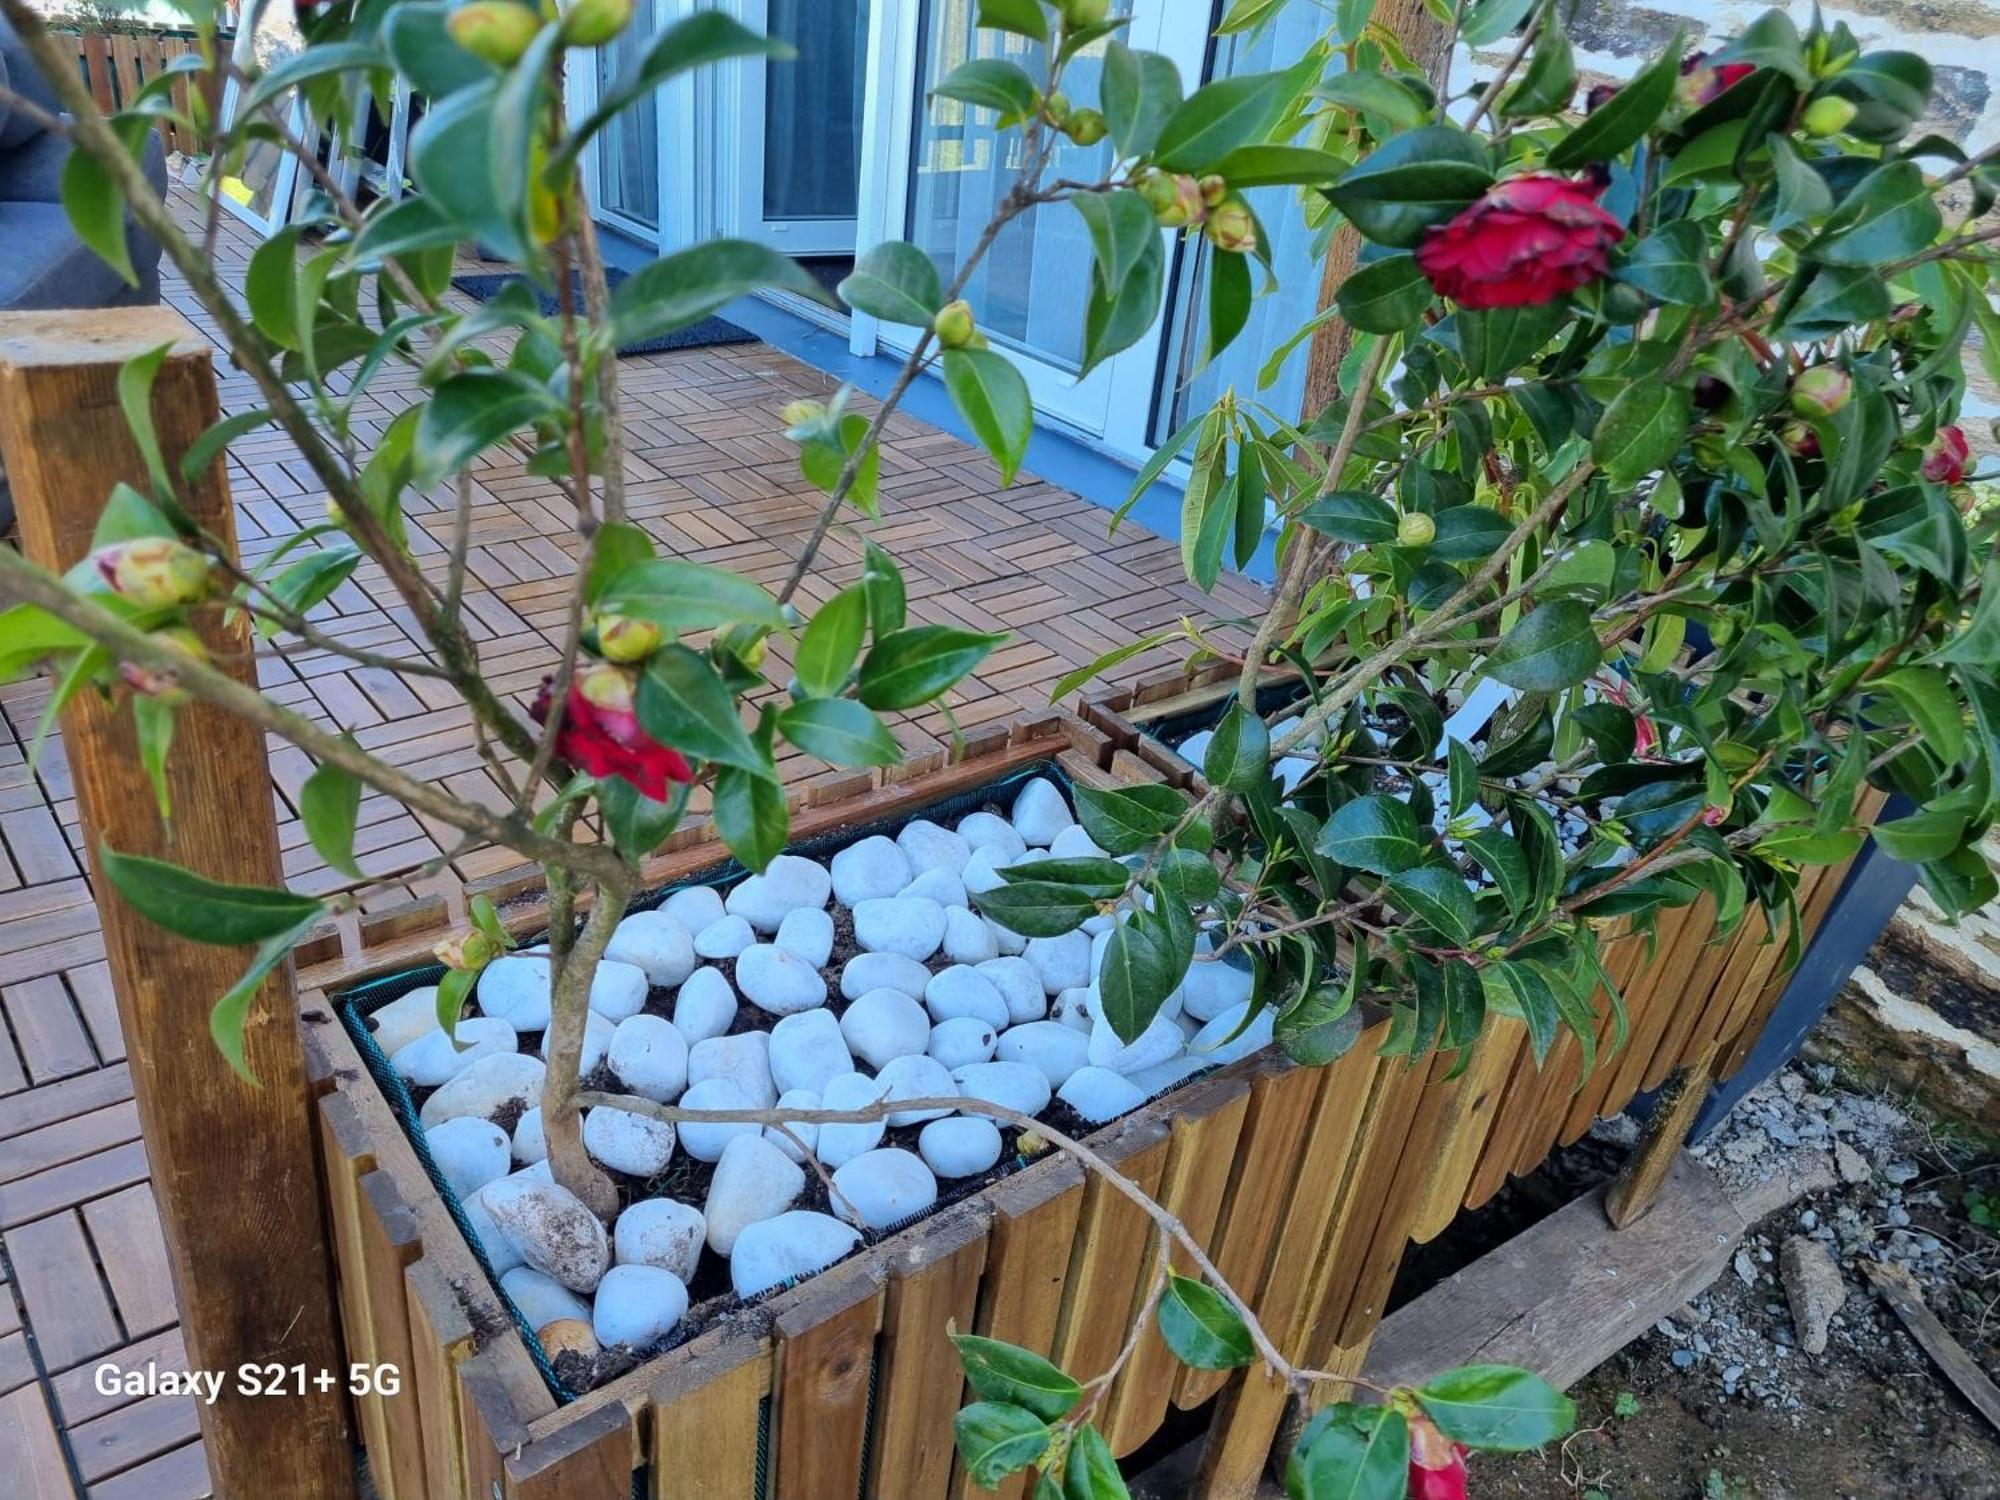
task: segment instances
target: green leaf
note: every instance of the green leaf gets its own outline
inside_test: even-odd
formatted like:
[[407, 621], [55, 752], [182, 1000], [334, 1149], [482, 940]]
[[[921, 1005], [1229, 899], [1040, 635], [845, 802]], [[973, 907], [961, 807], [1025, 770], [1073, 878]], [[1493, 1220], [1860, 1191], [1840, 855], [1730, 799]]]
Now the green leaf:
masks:
[[1045, 42], [1050, 38], [1047, 21], [1039, 0], [979, 0], [976, 25], [982, 28], [999, 30]]
[[312, 80], [355, 71], [376, 71], [386, 67], [391, 60], [373, 44], [353, 41], [317, 41], [312, 45], [272, 66], [245, 91], [236, 106], [237, 118], [246, 120], [290, 91]]
[[1025, 455], [1033, 427], [1033, 402], [1023, 376], [1006, 357], [993, 350], [958, 349], [946, 351], [943, 360], [945, 385], [955, 407], [999, 468], [1002, 487], [1011, 485]]
[[1555, 692], [1585, 680], [1601, 664], [1602, 654], [1589, 606], [1579, 601], [1567, 599], [1544, 604], [1523, 617], [1502, 639], [1486, 660], [1486, 674], [1524, 692]]
[[1805, 59], [1803, 43], [1795, 23], [1782, 10], [1770, 9], [1748, 24], [1724, 47], [1710, 55], [1705, 61], [1712, 67], [1728, 62], [1746, 62], [1783, 73], [1801, 88], [1809, 88], [1813, 80], [1811, 69]]
[[301, 271], [297, 252], [302, 229], [296, 225], [284, 227], [262, 242], [252, 253], [245, 274], [244, 293], [253, 324], [260, 333], [283, 349], [298, 350], [302, 343], [295, 289]]
[[171, 501], [174, 485], [162, 452], [152, 412], [152, 390], [159, 371], [175, 344], [170, 341], [130, 359], [120, 366], [116, 384], [121, 410], [152, 481], [155, 494], [165, 501]]
[[1054, 937], [1071, 932], [1097, 913], [1096, 902], [1082, 889], [1041, 881], [1022, 881], [1003, 885], [972, 897], [979, 910], [998, 924], [1024, 937]]
[[612, 292], [608, 310], [613, 342], [621, 348], [694, 326], [738, 298], [763, 290], [781, 290], [827, 305], [834, 305], [823, 286], [791, 257], [747, 239], [717, 239], [662, 257], [622, 280]]
[[1060, 1420], [1073, 1408], [1083, 1393], [1079, 1383], [1048, 1360], [1024, 1348], [992, 1338], [954, 1333], [950, 1336], [967, 1379], [975, 1394], [983, 1401], [1015, 1405], [1050, 1423]]
[[1342, 317], [1353, 327], [1368, 333], [1396, 334], [1412, 326], [1432, 302], [1434, 294], [1430, 283], [1411, 255], [1395, 255], [1365, 265], [1344, 281], [1336, 297]]
[[415, 92], [436, 103], [467, 86], [493, 81], [496, 68], [457, 45], [444, 26], [451, 5], [402, 1], [389, 7], [382, 25], [383, 40], [396, 69], [410, 81]]
[[1520, 79], [1499, 98], [1496, 108], [1502, 118], [1512, 120], [1558, 115], [1567, 111], [1574, 98], [1577, 75], [1572, 45], [1560, 21], [1552, 14], [1544, 25], [1531, 58]]
[[1553, 1044], [1560, 1015], [1554, 995], [1541, 975], [1528, 964], [1504, 960], [1477, 971], [1485, 986], [1487, 1009], [1522, 1020], [1527, 1029], [1532, 1052], [1538, 1067], [1545, 1062]]
[[214, 881], [174, 864], [145, 856], [122, 854], [105, 843], [99, 846], [99, 866], [114, 888], [142, 916], [179, 937], [214, 946], [235, 947], [264, 941], [291, 931], [309, 916], [316, 919], [323, 908], [318, 900], [281, 889], [235, 885]]
[[596, 793], [612, 843], [619, 852], [631, 858], [642, 858], [656, 851], [678, 825], [687, 805], [689, 794], [687, 786], [675, 785], [668, 800], [660, 801], [648, 797], [621, 777], [608, 777], [597, 782]]
[[1319, 842], [1320, 851], [1339, 864], [1388, 876], [1411, 868], [1421, 861], [1427, 844], [1407, 803], [1387, 795], [1371, 794], [1344, 803], [1327, 821]]
[[607, 522], [600, 525], [593, 541], [590, 569], [585, 582], [585, 602], [594, 609], [599, 608], [611, 587], [627, 570], [655, 559], [656, 550], [650, 535], [631, 522]]
[[998, 873], [1005, 882], [1046, 882], [1075, 888], [1098, 900], [1111, 900], [1123, 894], [1131, 883], [1132, 870], [1118, 860], [1094, 856], [1076, 856], [1017, 861], [1002, 868]]
[[1130, 1493], [1108, 1444], [1094, 1425], [1086, 1423], [1077, 1433], [1071, 1444], [1065, 1464], [1062, 1500], [1130, 1500]]
[[[114, 181], [86, 150], [70, 150], [62, 158], [59, 195], [64, 212], [79, 239], [118, 274], [128, 286], [138, 286], [127, 240], [125, 203]], [[110, 124], [128, 153], [137, 156], [152, 123], [141, 114], [116, 116]]]
[[1436, 533], [1428, 551], [1431, 557], [1450, 563], [1461, 563], [1482, 560], [1493, 555], [1505, 542], [1513, 528], [1503, 516], [1485, 505], [1469, 504], [1451, 507], [1435, 516]]
[[1443, 1373], [1417, 1389], [1416, 1397], [1426, 1413], [1446, 1435], [1472, 1449], [1519, 1453], [1565, 1437], [1574, 1427], [1575, 1409], [1572, 1402], [1539, 1376], [1525, 1370], [1499, 1365], [1474, 1365]]
[[789, 742], [828, 763], [842, 768], [891, 765], [901, 758], [901, 747], [892, 734], [869, 709], [851, 699], [828, 697], [798, 701], [788, 706], [778, 715], [778, 729]]
[[[1161, 237], [1156, 232], [1146, 240], [1129, 275], [1108, 288], [1095, 279], [1085, 311], [1084, 357], [1080, 376], [1088, 374], [1105, 360], [1137, 343], [1151, 327], [1161, 307], [1167, 257]], [[1212, 348], [1239, 332], [1248, 313], [1249, 275], [1243, 257], [1218, 253], [1210, 271], [1211, 310], [1209, 337]], [[1009, 465], [1017, 466], [1027, 444], [1025, 431], [1009, 449]], [[996, 361], [1018, 382], [1019, 374], [1003, 357], [988, 351], [983, 357]], [[1018, 400], [1025, 406], [1030, 402], [1024, 382]], [[960, 408], [972, 422], [973, 414], [960, 402]], [[1005, 482], [1011, 482], [1013, 467], [1007, 467]], [[1218, 296], [1224, 300], [1221, 309], [1216, 306]], [[947, 354], [947, 382], [951, 379]]]
[[1156, 912], [1139, 911], [1115, 928], [1106, 947], [1098, 981], [1101, 1013], [1121, 1042], [1132, 1043], [1151, 1025], [1165, 1000], [1181, 982], [1193, 953], [1191, 939], [1184, 950], [1176, 940], [1174, 927]]
[[1909, 665], [1876, 679], [1873, 685], [1890, 695], [1922, 736], [1926, 748], [1947, 766], [1955, 766], [1963, 755], [1965, 735], [1964, 716], [1947, 674], [1935, 668]]
[[1205, 1282], [1172, 1274], [1156, 1313], [1162, 1337], [1175, 1356], [1192, 1368], [1207, 1370], [1240, 1368], [1253, 1362], [1257, 1352], [1246, 1324], [1233, 1306]]
[[1314, 87], [1314, 95], [1342, 107], [1375, 116], [1396, 129], [1413, 129], [1425, 122], [1431, 112], [1424, 100], [1404, 82], [1385, 74], [1362, 70], [1331, 74]]
[[767, 755], [760, 752], [741, 722], [735, 700], [706, 657], [677, 642], [663, 645], [647, 660], [636, 694], [636, 714], [646, 733], [656, 741], [695, 757], [734, 767], [775, 782], [776, 774]]
[[300, 787], [299, 813], [312, 846], [330, 867], [355, 879], [363, 878], [354, 856], [356, 825], [362, 789], [360, 780], [350, 772], [331, 762], [322, 762]]
[[853, 308], [887, 322], [928, 328], [943, 303], [943, 290], [935, 262], [923, 251], [903, 241], [886, 241], [871, 248], [857, 262], [855, 268], [838, 286], [839, 297]]
[[1347, 171], [1350, 164], [1347, 159], [1316, 148], [1277, 143], [1264, 143], [1239, 147], [1215, 165], [1216, 174], [1224, 177], [1231, 189], [1237, 191], [1266, 186], [1326, 186], [1336, 181]]
[[1687, 220], [1677, 220], [1667, 224], [1634, 246], [1626, 261], [1616, 272], [1616, 278], [1636, 287], [1663, 303], [1701, 307], [1714, 300], [1715, 292], [1708, 274], [1706, 241], [1700, 225]]
[[171, 817], [171, 798], [167, 775], [167, 761], [174, 734], [176, 709], [173, 704], [159, 697], [134, 694], [130, 700], [141, 765], [153, 787], [156, 804], [163, 823]]
[[1832, 192], [1824, 177], [1808, 165], [1791, 142], [1783, 136], [1773, 134], [1766, 136], [1766, 144], [1771, 154], [1776, 178], [1775, 210], [1768, 227], [1775, 232], [1805, 224], [1828, 214], [1834, 205]]
[[901, 629], [906, 619], [906, 591], [901, 573], [891, 556], [871, 540], [863, 540], [863, 569], [861, 582], [868, 604], [870, 631], [877, 641]]
[[1490, 826], [1473, 832], [1463, 840], [1466, 849], [1493, 880], [1511, 914], [1517, 918], [1532, 905], [1534, 894], [1533, 877], [1525, 854], [1518, 843], [1502, 830]]
[[430, 482], [468, 466], [479, 453], [542, 418], [558, 415], [562, 410], [558, 397], [542, 382], [512, 371], [486, 370], [453, 374], [438, 387], [417, 423], [414, 446], [419, 471]]
[[1803, 267], [1810, 279], [1799, 297], [1783, 315], [1780, 327], [1784, 337], [1808, 341], [1837, 336], [1855, 325], [1872, 322], [1889, 315], [1893, 302], [1886, 282], [1873, 267]]
[[463, 237], [477, 236], [496, 254], [520, 264], [533, 259], [521, 225], [496, 195], [494, 162], [497, 131], [496, 113], [499, 78], [462, 89], [433, 104], [410, 133], [408, 167], [422, 194]]
[[188, 483], [196, 483], [239, 437], [273, 421], [273, 414], [268, 408], [258, 407], [221, 418], [204, 431], [182, 454], [179, 465], [180, 477]]
[[[1212, 363], [1241, 334], [1249, 319], [1253, 297], [1252, 279], [1247, 254], [1216, 250], [1210, 262], [1207, 279], [1208, 303], [1207, 327], [1202, 354], [1203, 366]], [[1142, 312], [1146, 322], [1139, 330], [1142, 335], [1157, 309], [1157, 301], [1150, 297], [1140, 302], [1140, 311], [1133, 314], [1129, 322], [1136, 323]], [[1165, 257], [1162, 253], [1159, 263], [1164, 276]]]
[[1372, 241], [1413, 250], [1428, 227], [1451, 218], [1487, 190], [1493, 181], [1484, 142], [1452, 126], [1428, 125], [1394, 137], [1352, 168], [1340, 182], [1326, 190], [1326, 196]]
[[1182, 103], [1182, 89], [1179, 72], [1172, 60], [1156, 52], [1135, 50], [1117, 38], [1107, 41], [1100, 83], [1100, 101], [1111, 139], [1122, 157], [1144, 156], [1152, 153], [1166, 122]]
[[1669, 463], [1687, 435], [1692, 416], [1692, 400], [1687, 390], [1655, 380], [1634, 380], [1621, 391], [1599, 419], [1592, 440], [1592, 457], [1613, 483], [1627, 488]]
[[1810, 259], [1834, 265], [1871, 268], [1929, 247], [1943, 228], [1942, 216], [1921, 168], [1912, 161], [1896, 161], [1877, 168], [1849, 193], [1803, 253]]
[[92, 551], [114, 543], [150, 538], [178, 536], [175, 528], [158, 506], [122, 481], [114, 484], [111, 495], [94, 528], [90, 544]]
[[1162, 235], [1151, 208], [1135, 190], [1118, 189], [1103, 193], [1081, 192], [1069, 199], [1091, 235], [1100, 292], [1119, 287], [1139, 263], [1149, 245], [1156, 245]]
[[1306, 526], [1338, 541], [1361, 544], [1375, 544], [1393, 541], [1399, 531], [1395, 509], [1377, 496], [1360, 492], [1336, 491], [1318, 498], [1295, 518]]
[[1032, 117], [1038, 108], [1039, 91], [1030, 77], [1019, 65], [1002, 58], [974, 57], [960, 64], [934, 88], [933, 95], [997, 111], [1002, 127]]
[[793, 667], [800, 688], [807, 696], [824, 697], [838, 693], [858, 660], [867, 630], [867, 603], [864, 589], [857, 585], [837, 594], [821, 607], [801, 634]]
[[599, 612], [649, 621], [670, 632], [683, 633], [741, 625], [781, 628], [784, 619], [773, 597], [757, 583], [726, 569], [674, 559], [651, 559], [633, 562], [609, 577], [594, 605]]
[[733, 58], [746, 57], [785, 59], [793, 56], [793, 49], [782, 40], [761, 35], [720, 11], [703, 9], [659, 32], [633, 69], [600, 94], [598, 105], [566, 144], [562, 153], [551, 161], [552, 171], [573, 158], [586, 142], [627, 107], [651, 97], [662, 83], [684, 72]]
[[1074, 789], [1077, 818], [1093, 841], [1110, 855], [1128, 854], [1168, 832], [1186, 812], [1187, 804], [1183, 796], [1169, 787], [1149, 785], [1103, 789], [1078, 784]]
[[1405, 1494], [1411, 1452], [1407, 1419], [1401, 1411], [1385, 1407], [1363, 1407], [1342, 1403], [1317, 1414], [1305, 1429], [1286, 1469], [1287, 1494], [1297, 1500], [1401, 1500]]
[[233, 1070], [248, 1083], [258, 1086], [258, 1081], [248, 1064], [244, 1039], [249, 1010], [266, 979], [284, 962], [298, 943], [317, 925], [326, 908], [314, 901], [310, 909], [289, 927], [266, 938], [257, 949], [246, 972], [212, 1007], [209, 1019], [210, 1036]]
[[1470, 943], [1477, 930], [1477, 919], [1473, 899], [1463, 880], [1455, 870], [1439, 865], [1424, 865], [1388, 877], [1387, 885], [1392, 901], [1421, 920], [1449, 942], [1461, 947]]
[[73, 627], [35, 606], [20, 603], [0, 611], [0, 682], [11, 682], [49, 656], [89, 645], [89, 638]]
[[911, 709], [934, 700], [974, 670], [1006, 636], [1002, 634], [985, 634], [949, 626], [914, 626], [878, 637], [861, 664], [857, 696], [867, 707], [887, 711]]
[[1092, 662], [1065, 675], [1052, 687], [1049, 702], [1055, 703], [1106, 671], [1169, 640], [1179, 637], [1183, 633], [1177, 628], [1141, 637], [1108, 651]]
[[717, 772], [713, 788], [712, 813], [718, 831], [734, 857], [750, 871], [762, 871], [783, 849], [789, 828], [789, 815], [782, 786], [771, 778], [726, 765]]
[[1536, 0], [1477, 0], [1468, 9], [1460, 30], [1460, 41], [1472, 48], [1486, 48], [1517, 30], [1534, 7]]
[[1659, 121], [1674, 95], [1683, 53], [1682, 33], [1678, 32], [1661, 56], [1590, 114], [1549, 151], [1546, 161], [1552, 171], [1570, 171], [1592, 162], [1613, 159], [1644, 138]]
[[1484, 310], [1459, 309], [1455, 315], [1461, 351], [1469, 373], [1482, 380], [1499, 383], [1548, 344], [1567, 318], [1560, 302], [1542, 305]]
[[1891, 857], [1911, 864], [1922, 864], [1947, 857], [1964, 842], [1967, 820], [1964, 813], [1941, 809], [1920, 810], [1893, 821], [1876, 824], [1872, 830], [1875, 841]]
[[997, 1488], [1001, 1480], [1037, 1461], [1048, 1448], [1053, 1434], [1040, 1418], [1024, 1408], [1007, 1403], [982, 1401], [963, 1408], [954, 1415], [954, 1434], [959, 1453], [973, 1482], [987, 1489]]
[[1222, 77], [1199, 88], [1168, 115], [1154, 146], [1155, 165], [1168, 172], [1200, 172], [1213, 167], [1237, 148], [1264, 140], [1288, 104], [1296, 82], [1288, 71]]
[[1212, 785], [1246, 793], [1255, 792], [1270, 780], [1270, 732], [1259, 714], [1245, 710], [1240, 701], [1232, 701], [1223, 718], [1213, 732], [1204, 757], [1204, 774]]

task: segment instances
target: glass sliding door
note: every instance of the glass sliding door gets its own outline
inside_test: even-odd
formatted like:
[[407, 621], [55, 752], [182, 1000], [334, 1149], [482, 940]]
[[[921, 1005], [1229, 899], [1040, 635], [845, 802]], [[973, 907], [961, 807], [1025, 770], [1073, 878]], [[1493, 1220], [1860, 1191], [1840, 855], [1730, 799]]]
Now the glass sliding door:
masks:
[[[621, 112], [595, 139], [596, 181], [595, 203], [599, 213], [619, 225], [642, 231], [649, 241], [658, 231], [660, 219], [660, 189], [659, 110], [656, 96]], [[617, 80], [633, 70], [658, 27], [653, 0], [642, 0], [626, 30], [612, 43], [588, 53], [592, 60], [594, 93], [607, 93]]]
[[794, 45], [797, 58], [746, 65], [740, 116], [742, 137], [737, 208], [739, 232], [800, 256], [853, 256], [856, 240], [870, 0], [746, 0], [746, 23]]

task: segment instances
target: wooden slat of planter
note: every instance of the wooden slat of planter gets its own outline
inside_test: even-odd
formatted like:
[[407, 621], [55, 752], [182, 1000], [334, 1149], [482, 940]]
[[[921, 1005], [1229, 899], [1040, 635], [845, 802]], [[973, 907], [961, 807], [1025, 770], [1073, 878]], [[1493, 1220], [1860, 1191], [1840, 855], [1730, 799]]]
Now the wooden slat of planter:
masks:
[[950, 1484], [954, 1457], [953, 1417], [961, 1405], [956, 1356], [946, 1330], [969, 1331], [977, 1311], [978, 1291], [987, 1251], [988, 1213], [976, 1199], [948, 1209], [923, 1225], [915, 1243], [890, 1261], [866, 1494], [881, 1500], [944, 1500]]
[[[369, 1365], [378, 1363], [359, 1186], [362, 1177], [375, 1169], [374, 1145], [352, 1102], [340, 1092], [319, 1099], [320, 1136], [340, 1292], [340, 1312], [348, 1361]], [[355, 1396], [353, 1404], [363, 1443], [370, 1455], [385, 1467], [389, 1449], [381, 1395], [373, 1389]]]
[[1545, 1157], [1577, 1089], [1581, 1086], [1582, 1047], [1566, 1026], [1559, 1033], [1549, 1055], [1538, 1074], [1538, 1084], [1534, 1096], [1525, 1102], [1526, 1115], [1516, 1146], [1512, 1173], [1517, 1176], [1533, 1171]]
[[789, 1500], [854, 1500], [861, 1482], [876, 1334], [881, 1322], [883, 1296], [877, 1268], [864, 1259], [824, 1272], [789, 1294], [773, 1323], [776, 1340], [772, 1469], [776, 1496]]
[[1443, 1231], [1464, 1207], [1466, 1194], [1518, 1054], [1525, 1045], [1525, 1026], [1510, 1017], [1490, 1017], [1454, 1098], [1452, 1112], [1444, 1124], [1425, 1198], [1412, 1225], [1412, 1238], [1422, 1244]]
[[[507, 1500], [629, 1500], [638, 1456], [638, 1440], [632, 1417], [623, 1406], [615, 1403], [596, 1407], [567, 1422], [552, 1434], [537, 1439], [505, 1461]], [[688, 1468], [707, 1461], [706, 1454], [688, 1456]]]
[[1623, 999], [1627, 999], [1627, 1035], [1622, 1044], [1617, 1044], [1615, 1023], [1608, 997], [1600, 990], [1597, 995], [1604, 1012], [1599, 1030], [1599, 1056], [1597, 1069], [1571, 1101], [1562, 1139], [1571, 1141], [1588, 1129], [1591, 1122], [1605, 1113], [1605, 1104], [1623, 1054], [1633, 1045], [1628, 995], [1644, 953], [1644, 940], [1627, 932], [1606, 945], [1600, 952], [1604, 967]]
[[384, 1500], [429, 1500], [425, 1471], [420, 1411], [415, 1388], [408, 1376], [414, 1365], [404, 1275], [422, 1252], [415, 1219], [388, 1173], [377, 1170], [367, 1174], [359, 1183], [363, 1267], [368, 1284], [367, 1301], [374, 1340], [373, 1363], [393, 1369], [398, 1377], [396, 1393], [380, 1398], [387, 1448], [370, 1450], [371, 1475]]
[[471, 1325], [433, 1259], [419, 1259], [405, 1271], [405, 1295], [409, 1314], [411, 1365], [402, 1375], [417, 1401], [427, 1487], [432, 1500], [450, 1500], [467, 1493], [456, 1366], [470, 1355], [474, 1345]]
[[675, 1368], [654, 1386], [650, 1411], [652, 1500], [766, 1500], [757, 1490], [759, 1450], [763, 1435], [760, 1411], [772, 1385], [772, 1344], [767, 1337], [747, 1337], [735, 1329], [720, 1329], [704, 1335], [667, 1357]]
[[[1205, 1251], [1210, 1250], [1224, 1193], [1234, 1169], [1235, 1153], [1250, 1097], [1249, 1085], [1240, 1078], [1220, 1078], [1193, 1086], [1172, 1114], [1168, 1159], [1161, 1181], [1160, 1204], [1176, 1217]], [[1136, 1449], [1156, 1432], [1164, 1415], [1179, 1364], [1158, 1333], [1156, 1323], [1148, 1328], [1124, 1371], [1110, 1392], [1100, 1424], [1115, 1455], [1122, 1457]], [[1196, 1275], [1194, 1263], [1183, 1247], [1171, 1251], [1173, 1270], [1180, 1275]]]
[[1465, 1202], [1467, 1208], [1477, 1208], [1490, 1199], [1508, 1179], [1525, 1125], [1523, 1099], [1536, 1097], [1539, 1085], [1539, 1067], [1525, 1033], [1506, 1083], [1502, 1086], [1494, 1118], [1483, 1144], [1479, 1161], [1469, 1182]]
[[466, 1493], [473, 1500], [487, 1500], [506, 1493], [507, 1478], [505, 1463], [507, 1456], [523, 1449], [529, 1441], [528, 1429], [516, 1418], [513, 1393], [503, 1364], [507, 1344], [519, 1345], [519, 1338], [503, 1338], [457, 1365]]
[[[1657, 939], [1649, 959], [1643, 951], [1627, 996], [1632, 1019], [1632, 1036], [1615, 1065], [1598, 1108], [1601, 1113], [1617, 1113], [1633, 1097], [1657, 1047], [1657, 1042], [1679, 1000], [1686, 973], [1683, 964], [1683, 946], [1700, 903], [1665, 910], [1658, 916]], [[1696, 930], [1703, 937], [1710, 930], [1706, 926]]]
[[[1062, 1312], [1051, 1360], [1081, 1381], [1107, 1370], [1129, 1332], [1132, 1312], [1151, 1265], [1152, 1220], [1131, 1200], [1094, 1173], [1087, 1176], [1083, 1208], [1071, 1253]], [[1167, 1125], [1150, 1110], [1125, 1121], [1096, 1144], [1103, 1156], [1149, 1196], [1156, 1196], [1167, 1159], [1170, 1137]]]
[[1639, 1074], [1636, 1090], [1657, 1087], [1654, 1078], [1663, 1079], [1687, 1059], [1692, 1038], [1708, 1028], [1707, 1019], [1716, 1008], [1728, 1009], [1719, 992], [1719, 981], [1727, 966], [1742, 927], [1723, 940], [1714, 940], [1715, 908], [1711, 897], [1701, 897], [1683, 935], [1681, 949], [1686, 970], [1680, 997], [1673, 1005], [1667, 1023]]

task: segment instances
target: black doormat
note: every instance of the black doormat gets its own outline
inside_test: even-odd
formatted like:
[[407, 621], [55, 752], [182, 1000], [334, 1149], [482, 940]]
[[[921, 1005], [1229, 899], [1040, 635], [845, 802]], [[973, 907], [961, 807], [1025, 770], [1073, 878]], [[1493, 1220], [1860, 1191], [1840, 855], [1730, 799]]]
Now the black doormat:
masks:
[[[680, 330], [620, 347], [617, 354], [624, 356], [656, 352], [758, 342], [758, 336], [721, 317], [711, 316]], [[453, 287], [483, 303], [496, 295], [511, 282], [527, 280], [516, 273], [456, 275], [452, 281]], [[544, 315], [556, 315], [560, 305], [556, 295], [527, 283], [536, 294]], [[625, 272], [613, 268], [606, 273], [609, 286], [615, 288], [627, 277]], [[580, 279], [573, 273], [572, 278], [577, 308], [584, 305]]]

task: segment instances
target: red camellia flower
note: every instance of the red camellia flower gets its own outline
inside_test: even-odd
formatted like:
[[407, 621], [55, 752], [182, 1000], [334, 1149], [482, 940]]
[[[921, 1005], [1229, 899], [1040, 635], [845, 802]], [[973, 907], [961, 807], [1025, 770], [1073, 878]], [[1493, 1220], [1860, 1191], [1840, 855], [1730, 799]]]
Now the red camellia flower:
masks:
[[1946, 485], [1955, 485], [1963, 481], [1970, 459], [1969, 445], [1963, 432], [1957, 425], [1947, 425], [1939, 428], [1923, 459], [1921, 471], [1923, 479]]
[[1611, 249], [1625, 236], [1624, 226], [1595, 202], [1599, 187], [1554, 174], [1532, 174], [1501, 182], [1449, 222], [1430, 228], [1415, 253], [1418, 265], [1438, 293], [1474, 310], [1546, 304], [1606, 274]]
[[1416, 1414], [1409, 1417], [1411, 1453], [1407, 1487], [1409, 1500], [1468, 1500], [1466, 1449], [1452, 1441], [1424, 1415]]
[[[679, 752], [652, 739], [642, 728], [635, 712], [635, 675], [619, 667], [601, 663], [582, 668], [572, 681], [555, 747], [557, 756], [593, 776], [622, 778], [651, 800], [662, 801], [668, 797], [670, 783], [690, 783], [693, 769]], [[530, 713], [539, 722], [545, 722], [551, 707], [552, 680], [545, 680]]]
[[1708, 66], [1706, 52], [1694, 52], [1681, 63], [1681, 80], [1677, 89], [1677, 96], [1684, 107], [1691, 109], [1706, 105], [1756, 70], [1753, 64], [1737, 62]]

